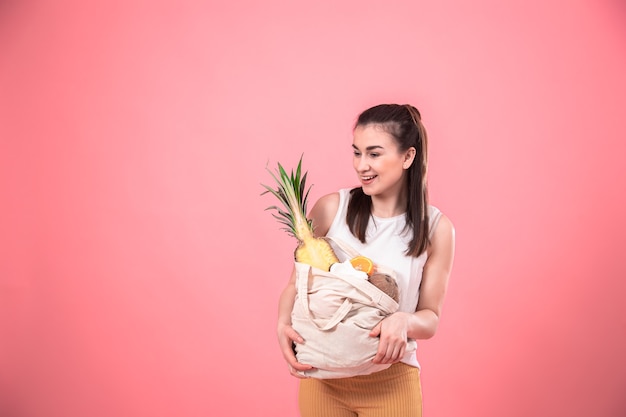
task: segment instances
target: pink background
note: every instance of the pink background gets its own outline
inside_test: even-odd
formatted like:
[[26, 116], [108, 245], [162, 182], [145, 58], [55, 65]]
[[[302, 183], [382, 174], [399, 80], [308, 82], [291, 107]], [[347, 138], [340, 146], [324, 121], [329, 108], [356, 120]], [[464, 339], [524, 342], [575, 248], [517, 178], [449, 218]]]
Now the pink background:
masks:
[[457, 229], [457, 256], [439, 335], [420, 344], [426, 416], [626, 416], [626, 306], [625, 225], [626, 7], [621, 1], [319, 1], [306, 3], [277, 0], [263, 2], [125, 1], [7, 1], [0, 4], [0, 413], [3, 417], [164, 416], [297, 416], [296, 381], [289, 376], [275, 340], [276, 302], [289, 274], [294, 243], [264, 209], [275, 202], [259, 193], [270, 179], [265, 164], [294, 166], [302, 153], [313, 187], [312, 198], [356, 183], [351, 166], [351, 127], [358, 112], [380, 102], [411, 102], [420, 108], [431, 139], [430, 199], [454, 221]]

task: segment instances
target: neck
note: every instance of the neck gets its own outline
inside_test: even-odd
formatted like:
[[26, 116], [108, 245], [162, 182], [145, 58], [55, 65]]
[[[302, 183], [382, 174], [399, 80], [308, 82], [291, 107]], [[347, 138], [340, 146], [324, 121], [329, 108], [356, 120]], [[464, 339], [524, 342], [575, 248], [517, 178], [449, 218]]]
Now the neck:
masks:
[[406, 213], [406, 196], [397, 194], [392, 196], [372, 196], [372, 214], [378, 217], [387, 218], [397, 216]]

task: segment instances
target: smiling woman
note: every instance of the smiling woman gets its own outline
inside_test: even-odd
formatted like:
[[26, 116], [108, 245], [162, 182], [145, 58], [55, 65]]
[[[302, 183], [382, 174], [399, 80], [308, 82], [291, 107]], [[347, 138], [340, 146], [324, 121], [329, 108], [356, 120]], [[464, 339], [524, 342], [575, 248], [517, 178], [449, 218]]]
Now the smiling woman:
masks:
[[[418, 110], [410, 105], [385, 104], [373, 107], [361, 113], [354, 129], [354, 167], [361, 186], [350, 190], [344, 189], [320, 198], [311, 211], [310, 217], [316, 226], [315, 231], [318, 236], [327, 236], [338, 242], [344, 242], [372, 260], [375, 265], [392, 266], [399, 291], [399, 310], [381, 320], [372, 328], [369, 337], [378, 339], [378, 348], [372, 363], [391, 365], [373, 373], [337, 379], [311, 378], [301, 380], [299, 401], [301, 415], [305, 417], [374, 416], [386, 415], [403, 416], [416, 416], [422, 413], [421, 388], [419, 366], [414, 349], [407, 348], [414, 339], [425, 339], [434, 336], [438, 324], [454, 254], [454, 229], [451, 222], [436, 208], [428, 205], [426, 179], [426, 134]], [[296, 295], [296, 274], [292, 278], [280, 297], [278, 328], [279, 343], [292, 375], [300, 377], [301, 372], [311, 370], [310, 364], [298, 362], [291, 348], [306, 342], [292, 325], [292, 312]], [[357, 348], [348, 341], [335, 349], [348, 352]], [[378, 389], [383, 380], [388, 389], [382, 392]], [[341, 253], [341, 244], [335, 251]]]
[[[415, 148], [410, 148], [401, 153], [399, 147], [392, 135], [386, 132], [381, 125], [357, 126], [354, 132], [354, 167], [359, 177], [364, 193], [369, 195], [376, 194], [377, 190], [382, 191], [381, 198], [385, 195], [398, 195], [399, 188], [403, 186], [401, 179], [403, 175], [405, 167], [410, 165], [415, 155]], [[403, 213], [373, 213], [383, 217], [387, 217]]]
[[[622, 259], [626, 241], [626, 187], [624, 117], [626, 101], [626, 15], [623, 1], [433, 1], [395, 0], [389, 2], [335, 1], [107, 1], [0, 1], [0, 416], [52, 417], [297, 416], [297, 380], [291, 377], [276, 343], [276, 302], [292, 268], [293, 240], [278, 230], [259, 194], [267, 160], [296, 161], [303, 152], [315, 175], [310, 204], [315, 203], [316, 235], [347, 233], [355, 248], [362, 243], [344, 228], [348, 200], [358, 207], [383, 200], [359, 192], [364, 186], [352, 168], [354, 121], [361, 110], [382, 102], [417, 102], [429, 135], [428, 202], [452, 218], [458, 231], [453, 275], [437, 337], [419, 343], [419, 356], [427, 416], [625, 416], [626, 346], [626, 264]], [[397, 210], [376, 204], [360, 220], [369, 220], [363, 234], [369, 247], [380, 241], [369, 230], [401, 237], [379, 243], [378, 253], [402, 255], [410, 242]], [[385, 123], [378, 131], [393, 135], [398, 124]], [[384, 176], [372, 163], [368, 176]], [[430, 242], [436, 246], [441, 219]]]

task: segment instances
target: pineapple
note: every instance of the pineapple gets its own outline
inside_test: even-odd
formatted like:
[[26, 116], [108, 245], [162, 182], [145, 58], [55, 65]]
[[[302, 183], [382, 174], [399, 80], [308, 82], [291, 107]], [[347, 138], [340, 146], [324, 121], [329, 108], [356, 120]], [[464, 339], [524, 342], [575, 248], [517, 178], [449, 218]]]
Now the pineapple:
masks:
[[302, 156], [295, 171], [288, 175], [279, 162], [276, 174], [269, 170], [277, 185], [276, 189], [266, 185], [262, 184], [266, 190], [263, 194], [270, 193], [280, 200], [285, 209], [275, 206], [271, 206], [266, 209], [277, 211], [271, 215], [285, 226], [282, 230], [297, 239], [298, 245], [294, 253], [294, 260], [328, 272], [332, 264], [340, 262], [326, 238], [314, 236], [312, 221], [306, 218], [307, 200], [310, 188], [306, 189], [306, 179], [307, 173], [302, 174], [301, 170]]

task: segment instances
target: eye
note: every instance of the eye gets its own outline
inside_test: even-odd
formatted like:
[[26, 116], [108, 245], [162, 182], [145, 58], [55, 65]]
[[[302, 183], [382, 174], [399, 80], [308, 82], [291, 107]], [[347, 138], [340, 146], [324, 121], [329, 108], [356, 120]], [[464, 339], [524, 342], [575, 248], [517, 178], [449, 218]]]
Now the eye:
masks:
[[379, 157], [380, 155], [379, 153], [373, 152], [375, 153], [370, 153], [370, 157], [375, 158]]
[[358, 150], [354, 150], [354, 156], [360, 156], [361, 154]]

